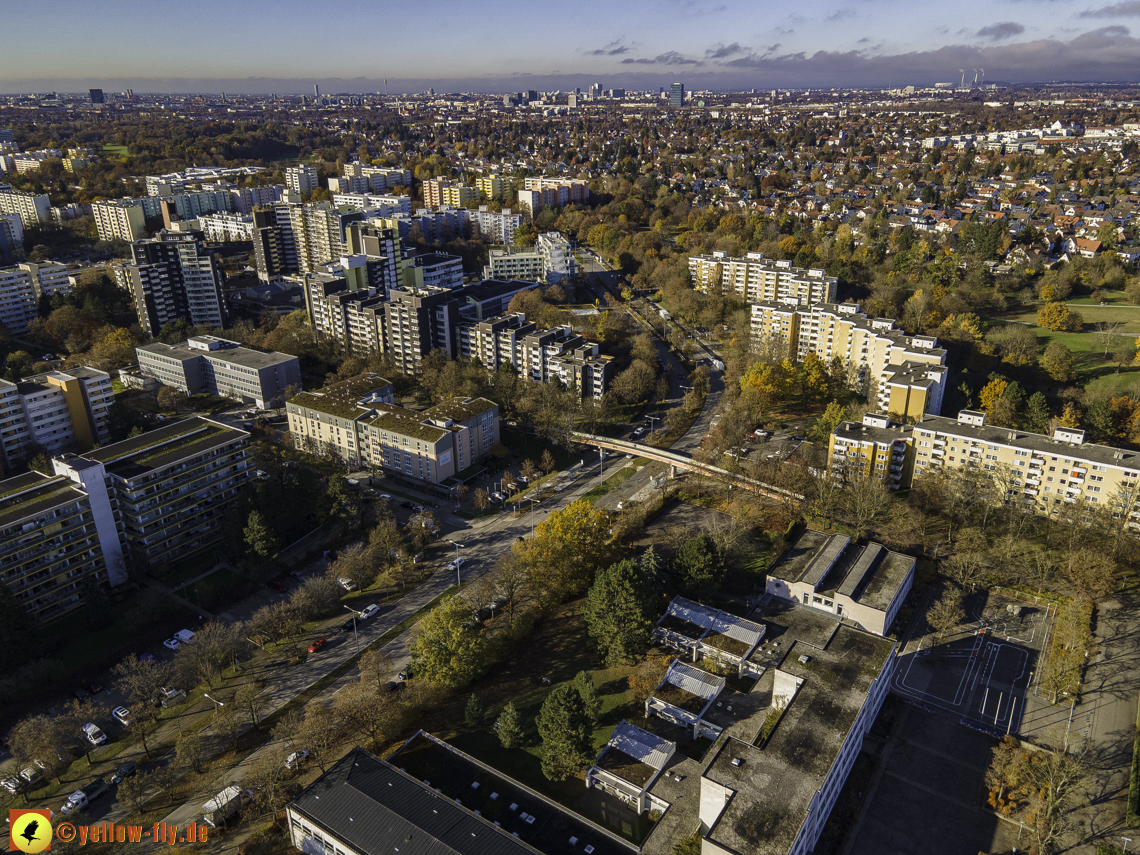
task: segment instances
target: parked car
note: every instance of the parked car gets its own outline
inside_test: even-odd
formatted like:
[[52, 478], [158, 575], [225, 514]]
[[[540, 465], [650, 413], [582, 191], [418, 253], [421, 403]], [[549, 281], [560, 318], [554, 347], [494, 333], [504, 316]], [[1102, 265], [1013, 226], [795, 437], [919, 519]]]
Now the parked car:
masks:
[[354, 591], [358, 589], [357, 583], [346, 577], [338, 577], [337, 580], [338, 584], [347, 591]]
[[73, 691], [73, 696], [82, 703], [90, 698], [90, 694], [84, 688], [80, 687]]
[[310, 645], [308, 649], [308, 653], [315, 653], [321, 650], [327, 645], [327, 640], [324, 638], [319, 638]]
[[415, 509], [415, 504], [409, 501], [403, 501], [399, 503], [401, 507], [409, 509]]
[[179, 641], [175, 638], [164, 640], [163, 645], [173, 651], [177, 651], [181, 645]]
[[303, 748], [302, 750], [289, 754], [285, 760], [285, 768], [290, 769], [298, 768], [309, 756], [309, 751]]
[[117, 784], [128, 777], [134, 776], [137, 772], [137, 763], [134, 761], [128, 761], [119, 767], [111, 778], [112, 783]]
[[381, 608], [376, 604], [371, 604], [364, 608], [359, 615], [361, 619], [368, 619], [378, 614]]
[[451, 571], [457, 570], [466, 563], [466, 559], [462, 557], [459, 557], [454, 560], [448, 564], [447, 569]]
[[123, 706], [117, 706], [112, 712], [112, 717], [121, 724], [125, 726], [133, 725], [134, 719], [129, 710], [129, 709]]
[[90, 743], [97, 746], [102, 744], [107, 741], [107, 737], [98, 726], [90, 722], [81, 727], [83, 732]]
[[22, 770], [19, 777], [24, 780], [27, 784], [34, 784], [39, 782], [43, 777], [44, 764], [40, 761], [35, 761], [35, 764]]
[[0, 787], [2, 787], [15, 796], [22, 788], [22, 785], [19, 779], [15, 777], [9, 776], [8, 777], [0, 778]]
[[502, 503], [504, 497], [500, 492], [496, 491], [491, 494], [490, 498], [493, 503]]
[[397, 678], [400, 681], [407, 681], [413, 676], [412, 667], [410, 664], [406, 666], [398, 673]]
[[273, 580], [267, 583], [269, 588], [281, 593], [287, 593], [289, 589], [284, 583], [278, 580]]
[[379, 493], [375, 498], [382, 500], [390, 500], [393, 498], [390, 494], [384, 493]]
[[84, 688], [93, 696], [102, 692], [103, 688], [99, 683], [92, 681], [84, 684]]
[[169, 688], [164, 690], [159, 697], [159, 703], [164, 708], [168, 708], [176, 705], [186, 698], [186, 692], [178, 688]]
[[356, 624], [355, 620], [351, 619], [343, 623], [339, 628], [340, 632], [347, 633], [354, 632], [356, 628]]
[[516, 479], [517, 483], [525, 487], [530, 484], [530, 479], [523, 475], [519, 475]]
[[139, 655], [139, 659], [143, 662], [149, 664], [157, 664], [159, 660], [152, 654], [148, 653], [144, 653]]

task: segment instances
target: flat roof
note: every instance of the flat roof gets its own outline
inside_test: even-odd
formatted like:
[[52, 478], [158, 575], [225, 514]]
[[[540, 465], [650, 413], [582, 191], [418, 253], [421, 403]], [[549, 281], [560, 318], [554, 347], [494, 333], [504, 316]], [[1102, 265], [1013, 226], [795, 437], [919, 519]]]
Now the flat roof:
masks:
[[830, 535], [813, 529], [808, 529], [794, 542], [768, 571], [768, 575], [790, 582], [804, 582], [813, 586], [818, 585], [846, 547], [851, 540], [848, 536], [837, 534]]
[[450, 419], [457, 422], [465, 422], [499, 406], [494, 402], [484, 398], [454, 398], [449, 401], [445, 401], [430, 408], [423, 413], [424, 417]]
[[317, 411], [349, 420], [355, 420], [370, 413], [373, 408], [362, 406], [360, 402], [372, 393], [392, 387], [391, 382], [374, 374], [363, 374], [327, 385], [319, 389], [298, 393], [289, 400], [289, 405]]
[[361, 748], [357, 747], [288, 804], [290, 808], [363, 855], [385, 855], [397, 851], [404, 855], [443, 855], [448, 852], [463, 855], [530, 855], [534, 850], [468, 809]]
[[144, 434], [82, 454], [82, 458], [103, 463], [108, 473], [129, 480], [248, 436], [247, 432], [229, 427], [200, 417], [191, 417], [162, 427]]
[[64, 476], [48, 476], [35, 470], [0, 482], [0, 528], [85, 497], [86, 493], [76, 487], [74, 483]]
[[[760, 748], [752, 741], [730, 737], [724, 740], [703, 776], [735, 791], [707, 835], [714, 843], [730, 851], [750, 855], [786, 855], [808, 814], [808, 806], [833, 766], [855, 720], [866, 701], [873, 681], [880, 676], [892, 653], [894, 643], [858, 629], [838, 623], [824, 650], [797, 640], [789, 645], [780, 669], [803, 682], [765, 744]], [[752, 720], [758, 736], [765, 717], [757, 714]], [[807, 663], [798, 661], [801, 654], [808, 656]]]
[[367, 422], [370, 427], [380, 430], [386, 431], [432, 443], [437, 443], [451, 431], [447, 428], [440, 427], [426, 422], [427, 418], [426, 412], [417, 412], [393, 405], [380, 405], [375, 408], [376, 415]]
[[[391, 765], [405, 770], [416, 780], [426, 779], [426, 787], [439, 790], [443, 797], [461, 805], [462, 809], [479, 813], [479, 818], [488, 823], [498, 823], [504, 835], [546, 855], [582, 855], [586, 846], [594, 847], [594, 855], [632, 855], [638, 851], [636, 846], [581, 815], [544, 797], [433, 736], [420, 732], [388, 758]], [[408, 855], [401, 847], [400, 855]]]
[[963, 424], [954, 419], [938, 416], [924, 416], [913, 426], [915, 431], [930, 431], [1008, 447], [1024, 448], [1044, 455], [1059, 456], [1089, 461], [1140, 472], [1140, 452], [1093, 443], [1074, 444], [1054, 439], [1048, 436], [1009, 428]]
[[278, 352], [264, 353], [243, 347], [225, 347], [215, 350], [206, 350], [192, 349], [185, 343], [170, 345], [158, 342], [136, 347], [136, 352], [144, 352], [185, 362], [199, 358], [203, 358], [218, 362], [229, 363], [249, 368], [260, 369], [297, 360], [297, 357]]

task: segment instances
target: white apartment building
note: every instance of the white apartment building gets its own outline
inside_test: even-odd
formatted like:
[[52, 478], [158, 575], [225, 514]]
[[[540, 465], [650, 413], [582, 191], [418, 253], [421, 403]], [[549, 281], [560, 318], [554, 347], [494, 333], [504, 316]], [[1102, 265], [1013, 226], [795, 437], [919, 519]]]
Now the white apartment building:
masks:
[[308, 165], [299, 165], [286, 168], [285, 175], [287, 188], [299, 194], [309, 193], [318, 187], [318, 174], [316, 168]]
[[204, 392], [254, 404], [259, 408], [283, 405], [287, 387], [301, 388], [301, 377], [298, 358], [278, 352], [263, 353], [246, 348], [235, 342], [212, 336], [195, 336], [180, 344], [172, 346], [157, 342], [136, 348], [141, 373], [188, 394]]
[[793, 267], [789, 261], [773, 261], [765, 258], [762, 253], [750, 252], [743, 258], [732, 258], [722, 251], [715, 251], [710, 255], [697, 255], [689, 257], [689, 267], [694, 289], [703, 293], [718, 294], [732, 294], [749, 302], [775, 301], [795, 299], [805, 303], [826, 303], [835, 301], [837, 277], [828, 276], [824, 270]]
[[39, 298], [44, 295], [70, 293], [72, 286], [69, 268], [59, 263], [36, 263], [26, 262], [10, 268], [0, 268], [0, 322], [12, 333], [21, 333], [26, 330], [29, 322], [37, 316]]
[[21, 193], [9, 189], [0, 192], [0, 214], [18, 214], [21, 218], [24, 228], [50, 221], [50, 200], [48, 195], [44, 194], [37, 195]]
[[17, 383], [0, 380], [0, 467], [7, 472], [24, 462], [32, 451], [38, 448], [50, 452], [91, 450], [96, 444], [104, 444], [110, 440], [109, 411], [114, 398], [110, 377], [104, 372], [84, 367], [63, 371], [54, 371], [28, 377]]
[[231, 213], [216, 213], [199, 216], [197, 222], [208, 242], [233, 242], [252, 241], [254, 234], [253, 216]]
[[478, 225], [482, 234], [497, 243], [509, 246], [513, 245], [515, 231], [522, 225], [522, 214], [513, 214], [511, 208], [505, 208], [500, 212], [491, 212], [486, 205], [481, 205], [477, 211], [470, 212], [470, 220], [472, 224]]
[[346, 206], [367, 212], [368, 219], [380, 217], [390, 217], [399, 214], [411, 215], [411, 198], [406, 195], [393, 195], [347, 192], [333, 193], [333, 205], [339, 208]]
[[341, 180], [348, 188], [348, 192], [359, 194], [381, 194], [390, 189], [399, 186], [410, 187], [412, 178], [410, 170], [385, 167], [369, 166], [356, 162], [343, 165]]
[[92, 203], [92, 212], [100, 239], [104, 241], [117, 240], [132, 242], [143, 239], [146, 234], [145, 221], [146, 215], [143, 207], [139, 200], [112, 200]]
[[569, 242], [558, 232], [540, 234], [534, 247], [531, 251], [514, 251], [510, 249], [492, 249], [489, 253], [489, 262], [484, 269], [484, 278], [505, 280], [516, 279], [551, 283], [555, 283], [576, 272], [576, 265]]
[[825, 303], [806, 305], [790, 298], [782, 302], [759, 302], [752, 305], [752, 326], [753, 347], [802, 360], [811, 352], [827, 363], [838, 357], [847, 369], [849, 383], [871, 397], [882, 411], [912, 416], [940, 412], [946, 377], [946, 352], [937, 346], [937, 339], [929, 336], [910, 336], [896, 329], [892, 319], [869, 319], [852, 303], [837, 304]]

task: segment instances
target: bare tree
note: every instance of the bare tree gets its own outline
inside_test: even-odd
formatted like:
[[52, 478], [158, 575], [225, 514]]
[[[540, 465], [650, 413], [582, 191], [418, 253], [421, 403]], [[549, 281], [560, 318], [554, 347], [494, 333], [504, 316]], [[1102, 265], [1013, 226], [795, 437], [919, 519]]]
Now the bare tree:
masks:
[[293, 771], [285, 768], [286, 753], [282, 745], [270, 745], [261, 751], [247, 773], [246, 783], [253, 791], [253, 805], [263, 815], [275, 815], [282, 809], [297, 788], [290, 780]]
[[1109, 351], [1116, 343], [1117, 338], [1121, 336], [1126, 325], [1122, 322], [1100, 322], [1095, 325], [1093, 336], [1095, 342], [1098, 349], [1103, 348], [1103, 355], [1107, 359]]
[[281, 715], [273, 729], [272, 734], [274, 739], [283, 743], [290, 752], [297, 751], [301, 746], [298, 741], [303, 719], [301, 711], [292, 707]]
[[371, 649], [364, 651], [359, 660], [359, 668], [362, 682], [372, 685], [377, 692], [381, 690], [390, 675], [393, 665], [391, 657], [381, 649]]
[[962, 607], [962, 595], [960, 590], [954, 587], [949, 587], [927, 610], [926, 619], [937, 634], [939, 642], [949, 632], [961, 624], [965, 616]]
[[1085, 752], [1074, 754], [1043, 750], [1036, 755], [1028, 768], [1033, 787], [1028, 815], [1041, 853], [1053, 851], [1074, 826], [1075, 816], [1071, 807], [1088, 773], [1088, 762]]
[[152, 662], [144, 661], [131, 654], [113, 669], [117, 688], [126, 695], [134, 722], [130, 727], [140, 738], [146, 754], [150, 756], [148, 738], [157, 725], [158, 710], [153, 701], [157, 698], [164, 687], [169, 685], [171, 670], [168, 663]]
[[497, 591], [505, 601], [504, 606], [510, 626], [514, 626], [518, 613], [528, 600], [531, 592], [530, 572], [525, 562], [512, 552], [507, 554], [497, 563], [492, 577]]
[[370, 550], [360, 543], [354, 543], [341, 550], [337, 558], [329, 567], [328, 575], [334, 579], [345, 578], [356, 584], [361, 591], [371, 584], [376, 574], [376, 569], [373, 556]]
[[845, 512], [860, 535], [864, 534], [869, 526], [886, 508], [890, 500], [890, 491], [880, 475], [869, 473], [858, 473], [847, 481], [843, 495], [843, 505]]
[[335, 749], [342, 741], [337, 719], [320, 701], [311, 701], [305, 708], [305, 716], [296, 739], [308, 751], [324, 773], [328, 766], [332, 759]]
[[248, 681], [241, 686], [234, 695], [233, 702], [235, 706], [241, 709], [248, 717], [250, 722], [256, 729], [260, 730], [261, 719], [268, 709], [269, 700], [262, 692], [261, 686], [253, 681]]
[[323, 617], [339, 606], [342, 589], [331, 576], [309, 576], [290, 594], [290, 603], [307, 619]]

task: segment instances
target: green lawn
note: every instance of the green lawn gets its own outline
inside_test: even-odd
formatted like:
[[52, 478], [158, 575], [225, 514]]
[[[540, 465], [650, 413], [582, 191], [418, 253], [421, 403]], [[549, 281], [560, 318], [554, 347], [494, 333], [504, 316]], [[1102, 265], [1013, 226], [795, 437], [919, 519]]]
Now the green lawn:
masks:
[[129, 150], [127, 146], [123, 145], [106, 145], [102, 147], [101, 152], [108, 155], [125, 157], [129, 155]]
[[592, 501], [599, 499], [630, 479], [638, 470], [636, 467], [627, 465], [590, 490], [585, 496], [586, 499]]
[[[1104, 357], [1103, 344], [1098, 344], [1095, 334], [1088, 332], [1058, 332], [1035, 326], [1041, 354], [1052, 341], [1061, 341], [1074, 355], [1074, 365], [1078, 375], [1077, 383], [1090, 391], [1107, 388], [1115, 392], [1126, 388], [1140, 379], [1140, 366], [1127, 365], [1120, 369], [1112, 359], [1112, 348], [1108, 359]], [[1126, 334], [1118, 341], [1132, 343], [1133, 335]]]
[[[1099, 306], [1100, 302], [1105, 302], [1111, 305], [1123, 305], [1130, 306], [1124, 291], [1101, 291], [1102, 296], [1100, 300], [1094, 300], [1090, 297], [1083, 297], [1066, 300], [1069, 304], [1083, 307], [1086, 306]], [[1081, 308], [1082, 314], [1085, 309]]]

